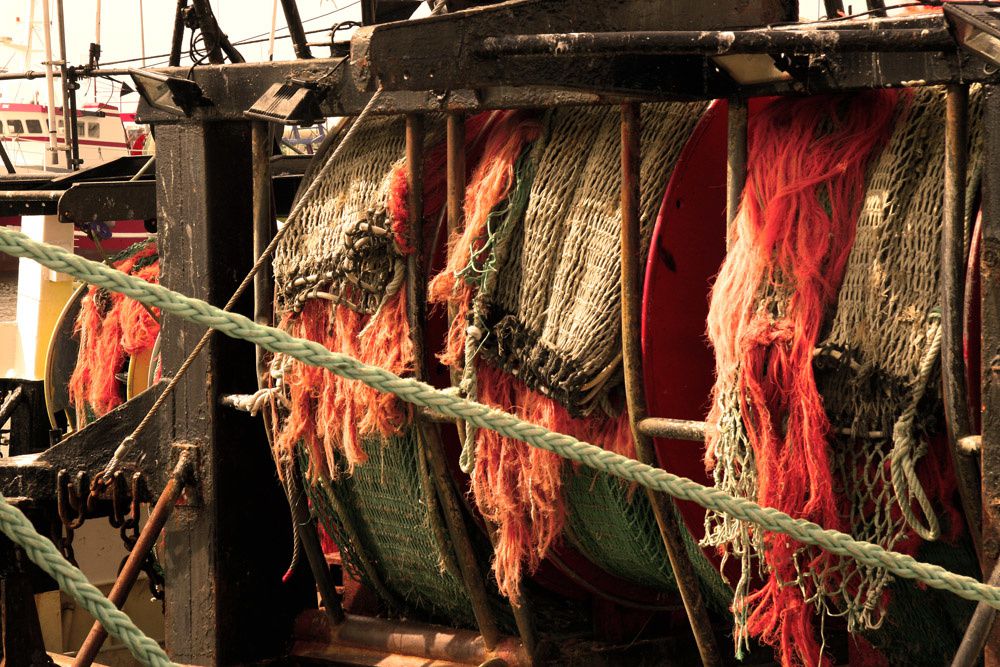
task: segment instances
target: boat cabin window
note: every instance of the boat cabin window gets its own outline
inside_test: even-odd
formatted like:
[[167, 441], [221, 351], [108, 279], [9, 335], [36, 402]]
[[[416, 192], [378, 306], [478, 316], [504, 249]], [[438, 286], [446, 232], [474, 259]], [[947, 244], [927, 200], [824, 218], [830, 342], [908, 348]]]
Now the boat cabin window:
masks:
[[28, 133], [33, 134], [42, 134], [42, 128], [40, 120], [34, 120], [30, 119], [25, 121]]
[[24, 128], [22, 122], [19, 120], [8, 120], [7, 123], [8, 129], [11, 134], [24, 134]]
[[84, 123], [81, 121], [77, 121], [77, 137], [81, 137], [85, 136], [85, 132]]
[[87, 122], [87, 135], [92, 138], [100, 138], [100, 124], [97, 122]]

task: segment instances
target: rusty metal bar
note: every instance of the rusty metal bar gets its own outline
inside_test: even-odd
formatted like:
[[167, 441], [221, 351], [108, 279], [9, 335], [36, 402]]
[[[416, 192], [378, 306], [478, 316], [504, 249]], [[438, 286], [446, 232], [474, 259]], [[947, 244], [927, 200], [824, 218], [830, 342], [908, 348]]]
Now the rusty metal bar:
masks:
[[319, 539], [315, 520], [310, 512], [308, 502], [305, 497], [304, 482], [298, 466], [293, 464], [288, 467], [291, 478], [288, 491], [292, 517], [298, 528], [295, 532], [314, 578], [326, 615], [332, 624], [342, 623], [345, 617], [341, 598], [331, 577]]
[[[986, 643], [995, 621], [997, 610], [986, 603], [981, 602], [976, 605], [975, 611], [969, 622], [958, 650], [951, 663], [951, 667], [973, 667], [978, 664]], [[989, 580], [989, 584], [994, 586], [1000, 584], [1000, 563], [994, 568]]]
[[[465, 144], [466, 134], [464, 113], [459, 112], [448, 115], [446, 129], [446, 148], [447, 152], [446, 175], [447, 179], [446, 188], [447, 199], [446, 205], [448, 240], [461, 228], [462, 224], [466, 178]], [[527, 604], [511, 602], [512, 610], [522, 643], [529, 657], [534, 655], [535, 641], [534, 624]], [[451, 385], [457, 386], [461, 378], [461, 370], [456, 368], [450, 369]], [[465, 423], [461, 420], [447, 420], [455, 423], [460, 439], [465, 439]], [[456, 308], [450, 303], [448, 309], [448, 321], [449, 329], [456, 316]], [[493, 526], [487, 526], [491, 543], [495, 542]]]
[[968, 155], [968, 86], [964, 84], [949, 84], [946, 95], [944, 210], [941, 241], [941, 270], [942, 378], [945, 413], [960, 495], [970, 534], [978, 550], [981, 545], [982, 515], [980, 501], [978, 461], [961, 451], [958, 443], [973, 432], [967, 397], [963, 336], [963, 316], [965, 256], [965, 197]]
[[748, 109], [746, 99], [729, 99], [728, 106], [727, 147], [727, 247], [729, 246], [733, 225], [747, 177], [748, 139]]
[[691, 441], [704, 443], [706, 439], [706, 433], [708, 426], [706, 422], [665, 418], [646, 417], [637, 422], [637, 429], [640, 434], [649, 437]]
[[[271, 149], [271, 134], [268, 122], [256, 121], [251, 123], [252, 186], [253, 190], [253, 249], [255, 261], [262, 255], [273, 237], [272, 228], [273, 223], [271, 193], [270, 163]], [[257, 324], [271, 326], [273, 313], [273, 291], [270, 265], [265, 265], [254, 275], [254, 320]], [[265, 350], [255, 346], [257, 377], [262, 381], [268, 374]]]
[[[193, 471], [194, 459], [190, 449], [180, 452], [178, 462], [151, 512], [107, 598], [120, 609], [123, 605], [142, 570], [142, 565], [152, 549], [183, 491]], [[107, 637], [107, 630], [96, 620], [73, 662], [73, 667], [90, 667]]]
[[[415, 419], [420, 446], [429, 464], [444, 518], [462, 577], [480, 632], [487, 647], [496, 647], [500, 635], [496, 620], [490, 607], [483, 574], [479, 566], [455, 492], [450, 480], [450, 474], [437, 426], [416, 415]], [[424, 260], [425, 249], [423, 229], [423, 144], [425, 136], [423, 115], [409, 113], [406, 117], [406, 155], [408, 196], [409, 244], [412, 250], [407, 259], [407, 310], [413, 356], [414, 376], [421, 380], [426, 378], [424, 338], [423, 334], [426, 306], [426, 280]]]
[[825, 11], [827, 18], [836, 18], [844, 15], [844, 6], [842, 0], [824, 0]]
[[[1000, 452], [1000, 87], [988, 84], [984, 89], [984, 102], [985, 156], [981, 227], [980, 279], [981, 363], [981, 391], [982, 438], [981, 445], [983, 529], [982, 559], [984, 572], [993, 570], [1000, 554]], [[985, 666], [992, 667], [1000, 664], [1000, 629], [995, 626], [989, 636], [985, 651]]]
[[169, 66], [174, 67], [179, 66], [180, 62], [181, 52], [185, 27], [184, 20], [185, 11], [187, 6], [187, 0], [177, 0], [174, 25], [171, 42], [171, 48], [168, 62]]
[[298, 9], [297, 4], [295, 0], [281, 0], [282, 9], [285, 17], [287, 26], [293, 43], [293, 47], [295, 54], [298, 59], [311, 59], [312, 55], [308, 45], [301, 18]]
[[[655, 465], [655, 454], [651, 440], [636, 427], [647, 415], [641, 356], [641, 267], [643, 263], [640, 254], [640, 106], [635, 103], [622, 104], [621, 143], [621, 200], [622, 220], [621, 243], [621, 310], [622, 353], [627, 405], [633, 429], [637, 458], [647, 464]], [[658, 523], [659, 529], [703, 664], [711, 667], [721, 665], [721, 659], [697, 578], [682, 539], [676, 511], [671, 501], [662, 494], [648, 491], [648, 496]]]
[[394, 656], [420, 657], [425, 660], [464, 665], [478, 665], [499, 658], [510, 667], [525, 667], [531, 663], [516, 639], [504, 637], [492, 648], [488, 647], [480, 634], [472, 631], [412, 622], [348, 615], [343, 625], [333, 626], [320, 614], [312, 610], [301, 613], [296, 622], [292, 655], [298, 656], [307, 654], [311, 657], [337, 660], [341, 656], [340, 649], [345, 646], [378, 651]]
[[545, 55], [553, 56], [645, 54], [680, 55], [775, 54], [807, 54], [861, 52], [953, 51], [956, 46], [946, 27], [924, 29], [912, 28], [880, 29], [778, 29], [731, 31], [651, 31], [527, 34], [484, 38], [477, 52], [481, 57]]

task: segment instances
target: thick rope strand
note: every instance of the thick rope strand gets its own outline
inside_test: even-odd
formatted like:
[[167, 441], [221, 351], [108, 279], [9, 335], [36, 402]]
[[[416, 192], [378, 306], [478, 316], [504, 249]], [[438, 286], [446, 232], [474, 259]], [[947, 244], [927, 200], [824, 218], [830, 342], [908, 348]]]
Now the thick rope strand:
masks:
[[936, 589], [946, 590], [968, 600], [981, 601], [1000, 610], [1000, 589], [871, 543], [858, 541], [847, 535], [731, 495], [565, 435], [521, 420], [510, 414], [465, 399], [410, 378], [402, 378], [386, 370], [361, 363], [348, 355], [332, 352], [316, 342], [294, 338], [281, 330], [257, 324], [242, 315], [231, 313], [72, 254], [60, 248], [34, 241], [19, 232], [0, 229], [0, 251], [16, 256], [31, 258], [51, 269], [122, 294], [175, 316], [216, 329], [230, 337], [246, 340], [273, 352], [287, 355], [309, 365], [325, 368], [343, 377], [358, 380], [375, 389], [395, 395], [409, 402], [522, 441], [592, 468], [757, 525], [870, 566], [883, 568], [901, 578], [916, 579]]
[[108, 633], [122, 642], [140, 663], [153, 667], [165, 667], [174, 665], [157, 642], [144, 634], [124, 612], [120, 610], [89, 582], [85, 575], [65, 559], [51, 541], [38, 533], [24, 514], [0, 495], [0, 530], [12, 541], [25, 551], [29, 559], [56, 581], [61, 589], [71, 596], [88, 612], [101, 623]]

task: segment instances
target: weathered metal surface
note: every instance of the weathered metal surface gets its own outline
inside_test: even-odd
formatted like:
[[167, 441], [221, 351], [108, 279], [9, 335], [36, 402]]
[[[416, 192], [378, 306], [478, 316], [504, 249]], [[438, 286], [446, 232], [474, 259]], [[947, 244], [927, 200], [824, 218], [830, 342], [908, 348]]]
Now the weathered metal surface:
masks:
[[[0, 642], [0, 667], [46, 667], [54, 663], [46, 654], [30, 578], [15, 564], [0, 580], [0, 628], [2, 628], [2, 642]], [[0, 538], [8, 546], [0, 548], [0, 554], [9, 560], [13, 558], [18, 561], [23, 557], [14, 555], [15, 549], [4, 536]]]
[[588, 33], [581, 32], [513, 35], [485, 38], [475, 53], [482, 57], [545, 55], [558, 56], [605, 54], [610, 56], [625, 54], [658, 54], [671, 55], [788, 54], [801, 55], [846, 52], [879, 52], [956, 51], [956, 46], [944, 25], [933, 28], [906, 28], [873, 30], [853, 29], [831, 30], [781, 29], [733, 31], [692, 30], [688, 31], [651, 31]]
[[[992, 85], [985, 88], [985, 162], [982, 207], [982, 248], [980, 261], [981, 279], [981, 360], [982, 403], [980, 407], [982, 418], [982, 491], [983, 523], [982, 560], [984, 572], [992, 572], [1000, 554], [1000, 88]], [[1000, 663], [1000, 630], [995, 626], [987, 644], [985, 655], [987, 667], [994, 667]]]
[[296, 0], [281, 0], [281, 4], [293, 45], [294, 51], [297, 58], [302, 59], [308, 59], [312, 57], [308, 44], [297, 5]]
[[60, 222], [75, 223], [99, 222], [117, 220], [151, 220], [156, 218], [155, 184], [152, 180], [108, 181], [72, 184], [59, 198], [57, 204], [57, 214]]
[[941, 255], [940, 259], [941, 285], [940, 301], [942, 334], [941, 359], [943, 395], [948, 432], [959, 490], [970, 534], [976, 546], [980, 545], [982, 516], [980, 508], [978, 462], [960, 449], [958, 442], [972, 433], [972, 422], [967, 397], [963, 328], [963, 302], [965, 282], [965, 201], [968, 155], [968, 86], [960, 84], [948, 85], [945, 126], [945, 174], [943, 191], [944, 213], [941, 236]]
[[[282, 586], [281, 578], [290, 556], [291, 534], [286, 501], [277, 479], [260, 420], [218, 405], [222, 395], [256, 388], [252, 345], [216, 335], [177, 387], [160, 422], [163, 436], [160, 448], [145, 454], [151, 468], [168, 471], [170, 440], [183, 440], [200, 447], [199, 502], [177, 508], [164, 533], [166, 543], [161, 555], [167, 578], [165, 637], [173, 658], [178, 662], [203, 664], [244, 663], [280, 655], [288, 638], [294, 611], [316, 603], [301, 586]], [[252, 242], [250, 129], [248, 122], [157, 127], [157, 199], [162, 285], [212, 303], [225, 303], [252, 263]], [[162, 326], [164, 371], [168, 375], [177, 369], [204, 329], [167, 315]], [[249, 313], [252, 307], [249, 293], [236, 310]]]
[[[468, 595], [478, 627], [486, 645], [492, 649], [499, 639], [500, 634], [494, 612], [490, 607], [484, 574], [477, 560], [465, 520], [450, 480], [450, 473], [438, 426], [425, 420], [416, 414], [414, 427], [418, 432], [419, 447], [428, 464], [433, 483], [430, 493], [436, 494], [465, 589]], [[417, 113], [406, 116], [406, 145], [408, 240], [410, 247], [414, 249], [407, 257], [406, 305], [410, 339], [413, 352], [413, 374], [416, 379], [426, 381], [425, 351], [426, 293], [427, 278], [425, 250], [428, 246], [424, 233], [423, 174], [425, 130], [423, 117]]]
[[[648, 416], [641, 356], [641, 330], [642, 296], [640, 258], [640, 123], [639, 104], [622, 105], [621, 140], [621, 203], [622, 219], [621, 242], [621, 310], [622, 359], [627, 407], [636, 448], [636, 459], [655, 466], [655, 453], [651, 439], [637, 427]], [[721, 664], [721, 659], [698, 580], [682, 539], [676, 510], [668, 496], [646, 489], [687, 615], [703, 664], [710, 666]]]
[[43, 382], [39, 381], [4, 378], [0, 380], [0, 396], [4, 397], [0, 409], [0, 426], [10, 419], [9, 454], [13, 456], [40, 452], [49, 446], [49, 425], [45, 405]]
[[647, 417], [638, 422], [637, 429], [642, 435], [653, 438], [663, 438], [677, 440], [682, 440], [705, 443], [708, 426], [705, 422], [667, 418]]
[[[558, 75], [571, 78], [585, 74], [549, 60], [533, 68], [496, 59], [481, 58], [478, 52], [484, 39], [496, 36], [498, 30], [513, 32], [627, 31], [664, 29], [685, 30], [712, 30], [764, 25], [793, 19], [786, 3], [773, 0], [755, 3], [729, 1], [712, 3], [678, 2], [653, 2], [649, 0], [615, 0], [608, 2], [581, 2], [577, 0], [522, 0], [420, 19], [365, 28], [357, 32], [352, 39], [352, 72], [361, 88], [373, 90], [379, 82], [389, 89], [442, 90], [497, 84], [506, 81], [526, 83], [521, 77], [533, 74], [553, 85]], [[594, 88], [601, 88], [606, 82], [596, 78], [591, 81]], [[594, 72], [612, 73], [601, 63]], [[643, 76], [639, 70], [632, 75]]]

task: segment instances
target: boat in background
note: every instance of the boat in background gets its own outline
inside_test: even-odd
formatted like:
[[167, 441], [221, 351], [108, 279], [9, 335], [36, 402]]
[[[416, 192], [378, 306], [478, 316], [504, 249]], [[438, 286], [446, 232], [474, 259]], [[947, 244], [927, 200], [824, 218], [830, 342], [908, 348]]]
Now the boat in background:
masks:
[[[122, 156], [143, 154], [146, 147], [146, 129], [131, 122], [134, 127], [126, 129], [124, 116], [116, 107], [104, 104], [89, 104], [77, 111], [76, 118], [80, 158], [83, 166], [90, 167]], [[31, 103], [0, 103], [0, 141], [18, 172], [53, 171], [68, 171], [64, 165], [55, 167], [46, 164], [46, 156], [49, 146], [48, 108], [44, 105]], [[57, 107], [55, 113], [57, 120], [57, 147], [64, 152], [66, 144], [62, 109]]]

